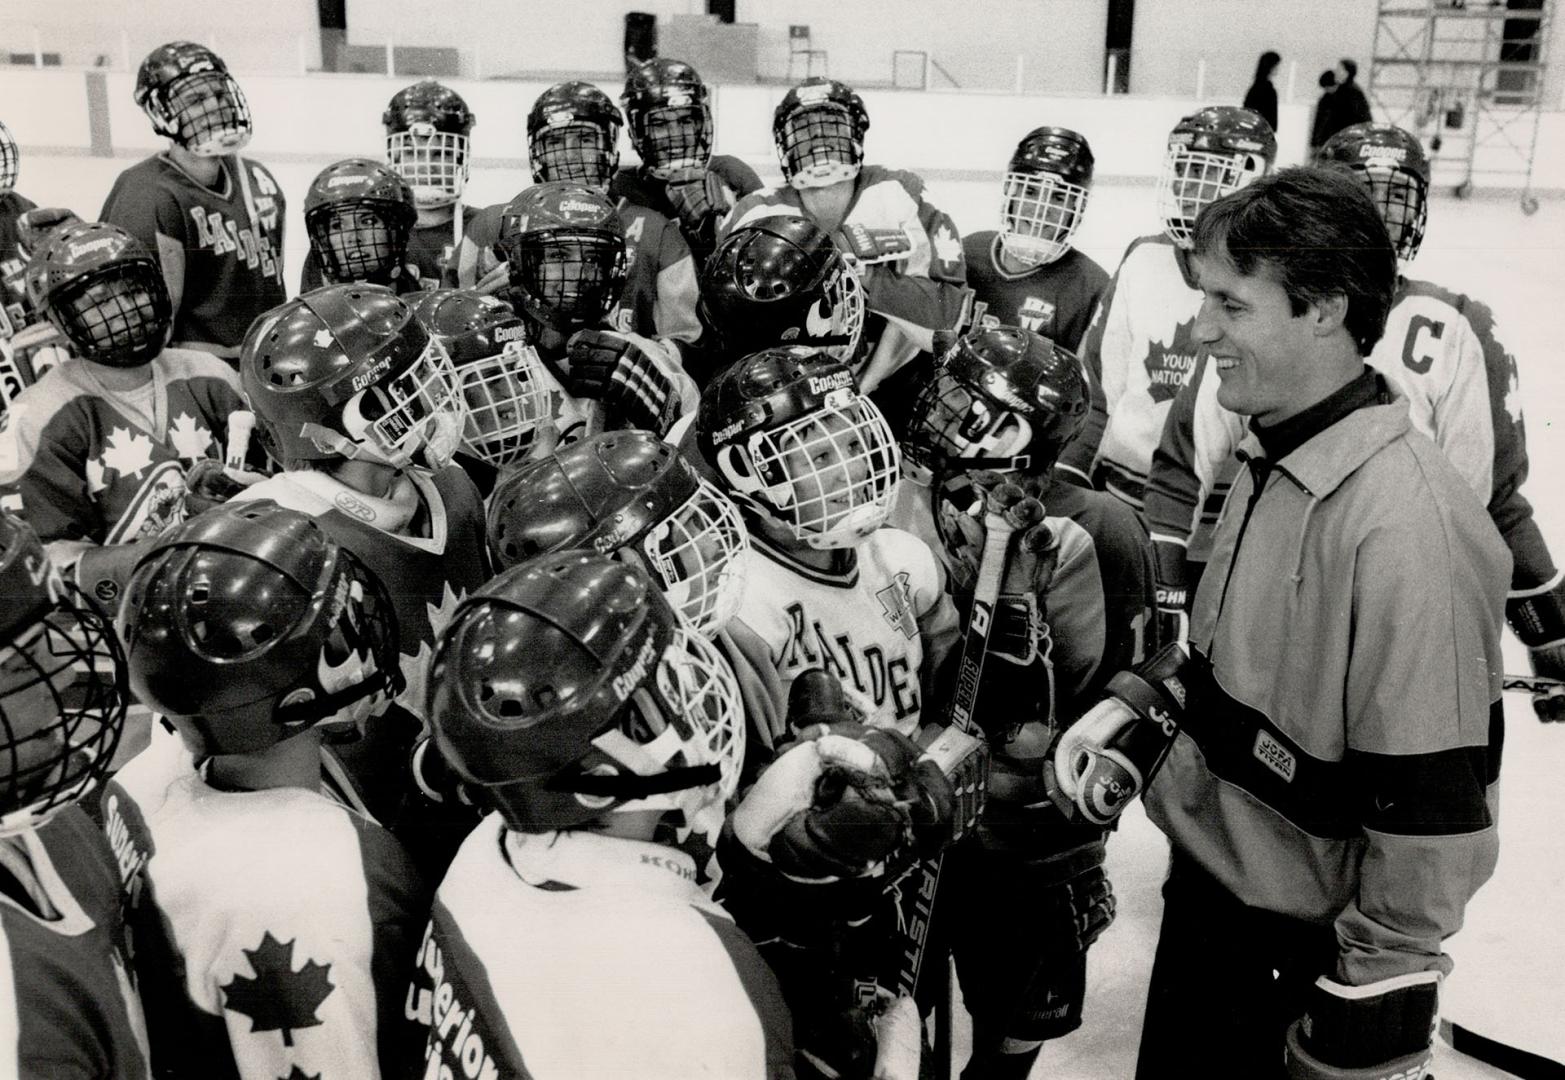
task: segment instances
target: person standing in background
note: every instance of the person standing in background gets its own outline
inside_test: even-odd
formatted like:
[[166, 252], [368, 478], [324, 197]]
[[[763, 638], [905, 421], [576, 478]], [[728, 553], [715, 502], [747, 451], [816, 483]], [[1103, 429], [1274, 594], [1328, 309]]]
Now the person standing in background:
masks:
[[1336, 87], [1329, 97], [1329, 108], [1324, 111], [1328, 114], [1325, 119], [1317, 118], [1317, 126], [1321, 144], [1339, 131], [1355, 124], [1369, 122], [1373, 119], [1367, 99], [1356, 83], [1357, 65], [1355, 61], [1345, 58], [1339, 61], [1334, 73]]
[[1269, 50], [1259, 56], [1255, 77], [1244, 98], [1243, 107], [1261, 115], [1275, 132], [1278, 124], [1278, 99], [1276, 90], [1272, 82], [1272, 77], [1280, 62], [1280, 56], [1277, 52]]
[[1327, 70], [1322, 72], [1318, 79], [1318, 86], [1322, 92], [1312, 116], [1311, 133], [1309, 143], [1311, 158], [1327, 138], [1327, 129], [1331, 122], [1331, 104], [1336, 85], [1336, 78], [1334, 70]]

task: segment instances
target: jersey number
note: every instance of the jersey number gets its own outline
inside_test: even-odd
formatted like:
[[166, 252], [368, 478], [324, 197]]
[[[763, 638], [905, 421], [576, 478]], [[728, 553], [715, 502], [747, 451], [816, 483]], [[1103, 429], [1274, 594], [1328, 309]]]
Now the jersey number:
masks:
[[1420, 340], [1421, 334], [1427, 331], [1429, 338], [1439, 342], [1443, 334], [1445, 324], [1422, 315], [1412, 315], [1402, 351], [1402, 361], [1407, 368], [1419, 375], [1427, 373], [1434, 363], [1435, 353]]

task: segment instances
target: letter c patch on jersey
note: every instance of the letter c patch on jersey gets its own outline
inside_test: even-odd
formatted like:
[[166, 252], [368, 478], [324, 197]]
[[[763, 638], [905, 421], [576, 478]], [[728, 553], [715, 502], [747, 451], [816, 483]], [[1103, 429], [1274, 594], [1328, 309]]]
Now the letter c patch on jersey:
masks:
[[1415, 314], [1410, 318], [1402, 352], [1402, 361], [1407, 368], [1419, 375], [1427, 373], [1434, 363], [1435, 355], [1431, 349], [1422, 346], [1422, 334], [1426, 332], [1433, 341], [1439, 341], [1443, 335], [1445, 324], [1422, 315]]

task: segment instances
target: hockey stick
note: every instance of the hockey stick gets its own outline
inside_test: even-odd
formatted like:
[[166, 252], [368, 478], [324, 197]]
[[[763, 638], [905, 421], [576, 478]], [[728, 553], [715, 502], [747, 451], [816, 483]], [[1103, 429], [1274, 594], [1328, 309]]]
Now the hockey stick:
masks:
[[1502, 691], [1509, 691], [1539, 693], [1557, 689], [1565, 689], [1565, 679], [1554, 678], [1546, 676], [1511, 674], [1503, 674], [1502, 679]]

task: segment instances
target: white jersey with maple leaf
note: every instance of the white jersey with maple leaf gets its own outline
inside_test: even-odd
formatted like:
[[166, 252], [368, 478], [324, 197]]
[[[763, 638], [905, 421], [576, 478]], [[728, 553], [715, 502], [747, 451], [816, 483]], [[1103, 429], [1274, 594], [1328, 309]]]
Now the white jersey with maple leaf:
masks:
[[[1172, 400], [1193, 372], [1201, 352], [1194, 341], [1193, 326], [1202, 300], [1201, 293], [1186, 282], [1178, 260], [1178, 248], [1164, 235], [1140, 237], [1130, 245], [1099, 306], [1082, 344], [1082, 357], [1101, 380], [1107, 419], [1095, 407], [1088, 431], [1101, 431], [1092, 468], [1095, 484], [1140, 510], [1148, 472]], [[1093, 438], [1076, 446], [1093, 447]]]
[[66, 567], [88, 546], [125, 542], [156, 535], [184, 518], [185, 471], [199, 458], [223, 459], [229, 413], [244, 408], [236, 373], [223, 362], [204, 352], [170, 348], [151, 361], [151, 425], [126, 394], [107, 390], [87, 362], [75, 358], [50, 369], [16, 399], [0, 427], [0, 502], [21, 513], [34, 527], [58, 564]]
[[359, 1078], [400, 1077], [423, 1035], [403, 1014], [407, 963], [427, 916], [429, 894], [409, 858], [389, 833], [324, 794], [291, 787], [255, 792], [222, 790], [208, 783], [186, 756], [150, 749], [128, 763], [103, 790], [104, 827], [114, 841], [156, 1076], [170, 1078], [234, 1076], [249, 1080], [278, 1080], [292, 1075]]
[[726, 627], [728, 640], [755, 666], [769, 666], [779, 677], [770, 686], [778, 696], [775, 716], [785, 717], [787, 694], [795, 677], [803, 671], [820, 668], [837, 677], [865, 714], [867, 722], [913, 735], [918, 731], [924, 707], [925, 682], [955, 642], [958, 615], [945, 591], [944, 573], [927, 544], [902, 529], [881, 528], [852, 549], [841, 550], [839, 568], [831, 573], [806, 566], [753, 532], [745, 573], [745, 593], [738, 612]]
[[[914, 173], [865, 164], [855, 182], [855, 193], [843, 223], [878, 230], [901, 230], [912, 247], [904, 260], [860, 268], [867, 312], [862, 357], [856, 371], [862, 389], [871, 390], [922, 351], [931, 349], [933, 331], [957, 327], [969, 313], [971, 303], [961, 236], [950, 217], [928, 200], [923, 180]], [[724, 223], [718, 241], [740, 225], [769, 216], [807, 216], [799, 191], [789, 187], [766, 187], [741, 199]]]
[[425, 1066], [410, 1075], [518, 1080], [575, 1080], [581, 1078], [780, 1080], [793, 1077], [791, 1018], [770, 969], [726, 912], [696, 884], [695, 865], [687, 855], [667, 846], [582, 832], [523, 835], [507, 831], [498, 815], [489, 815], [466, 840], [437, 892], [431, 922], [418, 949], [406, 1005], [426, 1031]]
[[71, 807], [15, 841], [28, 864], [26, 872], [54, 911], [43, 913], [36, 902], [25, 905], [6, 891], [0, 891], [0, 1076], [22, 1080], [141, 1080], [149, 1075], [143, 1007], [130, 978], [115, 855], [101, 832], [80, 807]]
[[[1557, 573], [1530, 506], [1520, 490], [1529, 470], [1516, 358], [1501, 341], [1488, 306], [1429, 282], [1402, 278], [1382, 336], [1367, 359], [1408, 402], [1411, 424], [1435, 442], [1486, 506], [1513, 555], [1512, 592], [1534, 590], [1552, 581]], [[1146, 517], [1158, 555], [1160, 581], [1167, 585], [1185, 584], [1184, 560], [1207, 561], [1211, 532], [1239, 464], [1234, 454], [1246, 432], [1244, 418], [1220, 406], [1216, 397], [1220, 381], [1208, 359], [1177, 399], [1155, 455], [1146, 495]]]

